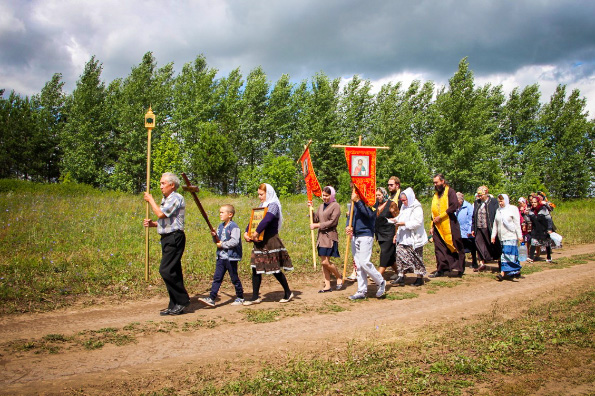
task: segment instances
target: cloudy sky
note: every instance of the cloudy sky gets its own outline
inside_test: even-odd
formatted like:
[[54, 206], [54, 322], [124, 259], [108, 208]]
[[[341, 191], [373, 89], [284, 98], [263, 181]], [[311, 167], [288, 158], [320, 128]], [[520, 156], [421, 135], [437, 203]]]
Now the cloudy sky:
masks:
[[37, 94], [54, 73], [61, 72], [68, 92], [73, 89], [87, 61], [94, 54], [103, 65], [103, 79], [108, 83], [117, 77], [126, 77], [133, 66], [139, 64], [144, 53], [152, 51], [160, 66], [173, 61], [178, 73], [184, 63], [193, 61], [198, 54], [204, 54], [210, 67], [218, 69], [222, 77], [238, 66], [245, 75], [260, 64], [273, 84], [283, 74], [289, 74], [296, 83], [321, 71], [332, 77], [349, 78], [356, 74], [373, 82], [377, 88], [389, 81], [432, 80], [443, 86], [454, 73], [461, 58], [467, 57], [478, 84], [502, 84], [507, 92], [513, 88], [538, 83], [546, 101], [559, 83], [579, 89], [588, 102], [589, 119], [595, 118], [595, 1], [591, 0], [300, 0], [144, 0], [0, 0], [0, 87], [27, 95]]

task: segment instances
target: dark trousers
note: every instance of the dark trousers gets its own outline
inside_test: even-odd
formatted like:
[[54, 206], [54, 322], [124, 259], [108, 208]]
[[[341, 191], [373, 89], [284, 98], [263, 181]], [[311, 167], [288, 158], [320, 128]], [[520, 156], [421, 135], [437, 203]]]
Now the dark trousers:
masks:
[[464, 248], [469, 250], [472, 257], [472, 265], [473, 269], [478, 267], [477, 262], [477, 252], [475, 242], [476, 241], [472, 238], [462, 238], [462, 240]]
[[176, 231], [168, 234], [161, 235], [162, 257], [159, 272], [163, 279], [170, 297], [169, 308], [171, 309], [176, 305], [188, 305], [190, 300], [187, 292], [184, 286], [183, 279], [181, 260], [185, 247], [186, 239], [185, 235], [183, 231]]
[[215, 300], [226, 272], [229, 272], [230, 277], [231, 281], [235, 288], [237, 298], [243, 299], [243, 287], [238, 275], [238, 261], [231, 261], [227, 259], [222, 259], [218, 258], [216, 262], [216, 266], [211, 289], [210, 296], [211, 299]]
[[[541, 249], [541, 246], [536, 247], [536, 246], [531, 245], [529, 251], [529, 258], [534, 261], [536, 249], [537, 248]], [[546, 256], [548, 260], [551, 260], [551, 256], [552, 250], [551, 246], [546, 246], [546, 252], [547, 256]]]

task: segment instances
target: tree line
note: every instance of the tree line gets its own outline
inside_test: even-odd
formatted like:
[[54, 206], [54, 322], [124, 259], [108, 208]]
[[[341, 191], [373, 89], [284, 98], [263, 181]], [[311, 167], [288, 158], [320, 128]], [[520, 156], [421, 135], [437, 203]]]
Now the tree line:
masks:
[[576, 89], [568, 93], [565, 85], [559, 85], [549, 101], [542, 104], [538, 84], [513, 89], [507, 96], [500, 85], [477, 86], [466, 58], [462, 59], [447, 86], [437, 87], [434, 82], [413, 81], [407, 88], [400, 82], [384, 84], [377, 93], [373, 93], [371, 82], [356, 75], [343, 86], [339, 78], [332, 79], [321, 72], [299, 83], [292, 83], [289, 75], [283, 75], [273, 85], [259, 66], [244, 77], [239, 68], [220, 78], [201, 54], [175, 75], [172, 62], [159, 68], [152, 52], [147, 52], [126, 78], [119, 78], [107, 84], [101, 79], [102, 65], [94, 56], [89, 60], [72, 93], [65, 93], [61, 74], [56, 73], [40, 92], [30, 98], [0, 90], [0, 178], [14, 178], [50, 182], [78, 182], [101, 188], [137, 192], [145, 190], [147, 134], [142, 118], [150, 105], [158, 118], [152, 141], [152, 184], [158, 185], [159, 176], [163, 171], [185, 172], [198, 184], [217, 193], [253, 193], [260, 182], [270, 182], [282, 196], [303, 191], [303, 178], [296, 162], [309, 139], [314, 169], [322, 185], [336, 185], [343, 194], [347, 194], [349, 179], [343, 150], [330, 148], [332, 144], [354, 145], [362, 135], [362, 145], [389, 146], [390, 150], [378, 152], [377, 176], [379, 181], [395, 175], [418, 193], [430, 192], [432, 174], [443, 173], [458, 191], [470, 192], [483, 183], [516, 196], [540, 189], [560, 198], [592, 196], [595, 121], [588, 119], [585, 100]]

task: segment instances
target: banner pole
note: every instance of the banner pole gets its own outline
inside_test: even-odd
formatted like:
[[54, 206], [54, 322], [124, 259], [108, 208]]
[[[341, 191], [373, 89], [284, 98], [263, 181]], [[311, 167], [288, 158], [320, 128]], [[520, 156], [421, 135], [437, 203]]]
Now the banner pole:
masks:
[[[343, 275], [343, 279], [345, 279], [346, 275], [346, 271], [348, 259], [348, 257], [350, 249], [351, 235], [347, 235], [346, 242], [346, 246], [344, 262]], [[349, 227], [352, 227], [353, 217], [354, 206], [354, 202], [352, 199], [351, 202], [349, 217]], [[352, 195], [354, 191], [355, 193], [355, 188], [352, 189]]]
[[[312, 246], [313, 266], [314, 270], [316, 270], [317, 263], [316, 254], [316, 248], [314, 231], [315, 230], [311, 229], [311, 238]], [[309, 207], [310, 221], [311, 226], [314, 223], [313, 218], [313, 209], [311, 205]]]

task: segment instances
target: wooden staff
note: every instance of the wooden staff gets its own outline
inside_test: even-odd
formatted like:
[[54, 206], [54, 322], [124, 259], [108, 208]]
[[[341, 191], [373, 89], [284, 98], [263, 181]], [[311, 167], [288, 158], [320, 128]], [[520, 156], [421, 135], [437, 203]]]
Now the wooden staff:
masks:
[[[149, 110], [145, 115], [145, 126], [148, 132], [147, 143], [147, 158], [146, 181], [146, 192], [150, 194], [150, 170], [151, 142], [152, 129], [154, 128], [155, 124], [155, 116], [150, 106]], [[145, 227], [145, 281], [149, 281], [150, 272], [149, 261], [149, 227]], [[148, 219], [150, 214], [149, 207], [149, 202], [146, 202], [146, 214], [145, 218]]]
[[[208, 216], [196, 194], [200, 189], [196, 186], [191, 185], [190, 181], [185, 173], [181, 173], [183, 178], [186, 183], [186, 186], [183, 186], [183, 190], [190, 192], [194, 199], [194, 200], [198, 207], [209, 228], [212, 233], [215, 233], [215, 230], [209, 221]], [[215, 242], [221, 242], [217, 235], [214, 235]]]
[[[316, 253], [316, 249], [314, 231], [315, 230], [311, 229], [311, 239], [312, 247], [313, 265], [315, 271], [316, 269], [317, 264]], [[312, 205], [310, 205], [309, 210], [310, 223], [312, 226], [313, 222], [313, 210]], [[302, 154], [309, 148], [309, 146], [312, 142], [312, 140], [309, 140], [307, 144], [304, 146], [304, 150]], [[300, 160], [298, 159], [297, 163], [300, 163]], [[301, 155], [300, 158], [301, 160]], [[303, 175], [306, 176], [308, 175]]]

